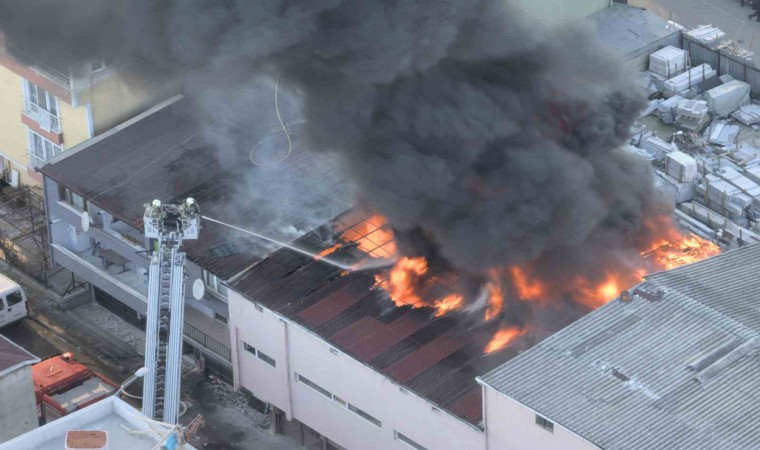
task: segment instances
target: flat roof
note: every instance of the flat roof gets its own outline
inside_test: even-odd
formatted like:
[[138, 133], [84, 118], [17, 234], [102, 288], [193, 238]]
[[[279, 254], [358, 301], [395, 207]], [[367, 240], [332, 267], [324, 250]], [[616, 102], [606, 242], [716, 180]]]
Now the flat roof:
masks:
[[13, 370], [19, 367], [36, 363], [41, 360], [9, 339], [2, 335], [0, 335], [0, 375]]
[[653, 274], [632, 290], [632, 301], [626, 302], [617, 299], [582, 318], [544, 341], [482, 377], [482, 382], [602, 448], [651, 450], [679, 448], [700, 449], [735, 449], [760, 448], [760, 299], [760, 245], [755, 244], [672, 270]]
[[[148, 419], [135, 409], [121, 400], [112, 396], [108, 398], [26, 433], [0, 445], [0, 450], [59, 450], [65, 447], [66, 432], [70, 430], [102, 430], [108, 433], [108, 450], [150, 450], [155, 449], [162, 436], [166, 435], [168, 427]], [[196, 450], [192, 445], [185, 444], [186, 450]]]
[[673, 34], [679, 33], [679, 30], [669, 25], [667, 21], [661, 18], [651, 11], [642, 8], [618, 4], [614, 4], [612, 6], [600, 10], [588, 16], [584, 20], [596, 33], [598, 40], [607, 46], [620, 56], [625, 57], [653, 43]]
[[[282, 130], [275, 114], [273, 92], [266, 89], [247, 111], [220, 111], [211, 123], [200, 120], [193, 99], [182, 97], [170, 101], [64, 153], [40, 169], [43, 174], [69, 188], [97, 206], [141, 231], [144, 205], [157, 198], [165, 202], [177, 202], [188, 197], [196, 199], [204, 215], [287, 242], [291, 241], [350, 208], [353, 201], [353, 186], [344, 175], [334, 155], [326, 152], [315, 152], [306, 148], [304, 123], [299, 120], [298, 106], [281, 93], [279, 108], [293, 135], [294, 147], [289, 156], [279, 161], [255, 152], [261, 144], [275, 138]], [[190, 260], [223, 279], [227, 279], [269, 254], [276, 246], [223, 226], [205, 220], [200, 239], [182, 244]]]

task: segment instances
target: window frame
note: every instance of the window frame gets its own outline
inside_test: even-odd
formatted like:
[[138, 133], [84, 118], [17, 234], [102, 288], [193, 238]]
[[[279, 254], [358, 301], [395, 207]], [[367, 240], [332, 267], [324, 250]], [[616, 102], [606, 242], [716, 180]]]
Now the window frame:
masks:
[[40, 162], [34, 161], [41, 165], [48, 162], [55, 157], [63, 153], [63, 146], [54, 143], [38, 133], [27, 127], [28, 153], [34, 156]]
[[217, 276], [205, 269], [202, 269], [202, 279], [207, 289], [213, 294], [226, 302], [228, 294], [228, 288], [222, 284], [224, 281]]
[[[55, 117], [59, 118], [59, 105], [58, 98], [48, 91], [27, 79], [24, 79], [24, 93], [25, 99], [29, 101], [30, 103], [43, 110]], [[40, 104], [40, 91], [44, 92], [45, 102], [44, 106]]]
[[[21, 291], [17, 290], [9, 293], [5, 295], [5, 300], [9, 308], [16, 305], [20, 304], [24, 302], [24, 297]], [[18, 298], [18, 300], [11, 300], [11, 296], [15, 295], [13, 294], [17, 294]]]
[[[73, 191], [69, 188], [63, 185], [59, 184], [58, 187], [58, 195], [59, 203], [63, 203], [78, 211], [83, 212], [88, 211], [89, 205], [87, 199]], [[75, 196], [81, 200], [82, 204], [81, 207], [75, 200]]]
[[405, 445], [413, 449], [418, 450], [428, 450], [427, 448], [421, 445], [413, 440], [407, 436], [401, 433], [397, 430], [394, 430], [394, 439], [399, 441]]

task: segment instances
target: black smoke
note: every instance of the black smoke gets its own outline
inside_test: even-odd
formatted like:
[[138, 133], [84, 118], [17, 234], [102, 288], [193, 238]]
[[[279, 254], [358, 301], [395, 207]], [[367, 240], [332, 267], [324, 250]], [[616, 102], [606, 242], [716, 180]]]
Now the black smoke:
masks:
[[247, 91], [263, 79], [273, 80], [301, 101], [305, 135], [312, 150], [339, 154], [340, 163], [359, 188], [361, 199], [386, 216], [399, 234], [412, 234], [407, 252], [439, 255], [449, 266], [477, 274], [490, 267], [533, 261], [548, 271], [580, 271], [592, 276], [610, 263], [621, 263], [640, 246], [646, 218], [664, 213], [654, 193], [649, 165], [620, 151], [644, 99], [623, 70], [623, 63], [601, 46], [588, 31], [576, 26], [545, 27], [523, 16], [505, 0], [316, 0], [198, 0], [50, 1], [30, 10], [31, 0], [4, 0], [0, 6], [0, 26], [29, 46], [59, 56], [89, 54], [118, 55], [137, 75], [178, 78], [194, 92], [203, 92], [199, 107], [224, 103], [234, 108], [250, 102]]

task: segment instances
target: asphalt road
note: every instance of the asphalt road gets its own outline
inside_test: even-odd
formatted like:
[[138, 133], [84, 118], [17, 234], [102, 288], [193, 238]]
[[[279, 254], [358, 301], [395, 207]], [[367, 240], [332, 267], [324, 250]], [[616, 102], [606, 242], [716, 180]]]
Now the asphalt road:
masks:
[[753, 12], [749, 6], [742, 7], [740, 0], [629, 0], [630, 5], [643, 7], [651, 10], [664, 18], [672, 20], [690, 29], [700, 25], [713, 25], [727, 33], [728, 37], [741, 43], [746, 47], [752, 47], [756, 53], [760, 54], [760, 23], [754, 19], [750, 20], [747, 16]]

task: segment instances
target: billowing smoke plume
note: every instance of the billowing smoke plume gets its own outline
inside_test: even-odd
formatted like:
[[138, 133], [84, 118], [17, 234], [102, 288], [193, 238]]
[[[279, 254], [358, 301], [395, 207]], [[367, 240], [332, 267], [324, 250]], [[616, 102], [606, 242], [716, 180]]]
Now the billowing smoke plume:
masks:
[[[387, 217], [398, 233], [416, 236], [403, 242], [424, 241], [424, 245], [402, 245], [407, 254], [431, 247], [451, 265], [475, 274], [491, 267], [538, 260], [535, 266], [547, 271], [584, 270], [590, 277], [612, 261], [622, 261], [645, 238], [644, 219], [660, 213], [647, 164], [618, 150], [644, 102], [615, 59], [586, 32], [576, 27], [544, 28], [518, 14], [505, 0], [362, 0], [223, 0], [127, 0], [92, 9], [92, 1], [52, 2], [71, 12], [57, 18], [57, 8], [39, 9], [35, 14], [17, 13], [28, 8], [29, 0], [4, 0], [0, 6], [2, 25], [52, 54], [86, 51], [124, 55], [139, 73], [177, 77], [213, 97], [198, 104], [212, 104], [221, 97], [231, 107], [243, 106], [250, 99], [237, 93], [265, 78], [278, 79], [282, 90], [302, 98], [305, 131], [312, 149], [337, 153], [345, 170], [359, 187], [361, 198]], [[58, 24], [49, 27], [46, 17]]]

